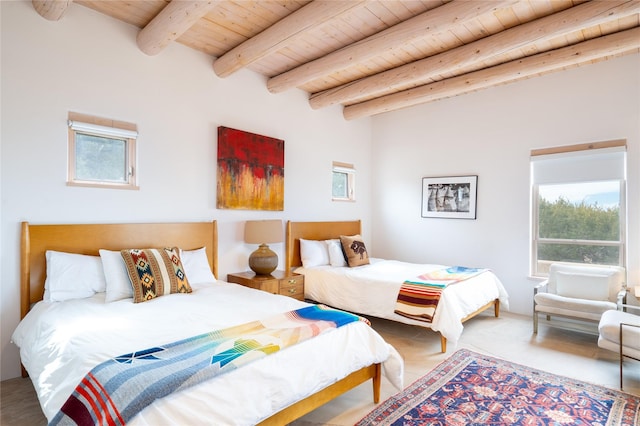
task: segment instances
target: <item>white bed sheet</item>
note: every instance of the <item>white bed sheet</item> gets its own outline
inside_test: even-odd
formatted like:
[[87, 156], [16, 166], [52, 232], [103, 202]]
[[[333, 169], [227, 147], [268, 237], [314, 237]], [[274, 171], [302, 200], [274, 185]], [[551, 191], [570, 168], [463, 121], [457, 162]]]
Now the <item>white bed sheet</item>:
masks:
[[[32, 380], [45, 416], [51, 420], [85, 374], [95, 366], [111, 357], [265, 317], [309, 305], [288, 297], [275, 295], [234, 284], [219, 281], [214, 284], [194, 285], [192, 294], [174, 294], [134, 305], [132, 298], [104, 304], [104, 292], [87, 299], [59, 302], [39, 302], [21, 322], [11, 338], [20, 349], [21, 359]], [[365, 323], [355, 322], [278, 352], [208, 381], [156, 401], [132, 419], [131, 425], [199, 424], [253, 425], [296, 401], [316, 392], [356, 370], [373, 363], [383, 362], [383, 373], [397, 388], [402, 389], [403, 361], [395, 349]]]
[[430, 264], [418, 264], [374, 258], [370, 258], [370, 264], [353, 268], [347, 267], [334, 267], [327, 265], [310, 268], [297, 268], [295, 272], [305, 275], [305, 297], [343, 310], [429, 328], [440, 333], [454, 345], [459, 339], [463, 330], [462, 319], [498, 297], [502, 308], [508, 309], [508, 295], [503, 285], [494, 273], [489, 271], [447, 287], [443, 292], [432, 322], [424, 322], [402, 316], [394, 312], [398, 293], [402, 283], [427, 272], [446, 267], [442, 265]]

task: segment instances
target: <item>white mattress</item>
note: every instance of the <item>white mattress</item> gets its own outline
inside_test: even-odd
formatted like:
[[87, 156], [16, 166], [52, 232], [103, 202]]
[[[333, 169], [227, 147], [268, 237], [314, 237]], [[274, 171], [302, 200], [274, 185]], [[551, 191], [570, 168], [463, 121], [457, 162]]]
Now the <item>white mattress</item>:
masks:
[[[11, 339], [20, 349], [21, 359], [32, 380], [45, 416], [51, 420], [87, 372], [95, 366], [111, 357], [265, 317], [271, 314], [297, 309], [309, 304], [288, 298], [220, 281], [214, 284], [194, 285], [192, 294], [174, 294], [137, 304], [129, 299], [104, 304], [104, 292], [91, 298], [61, 302], [39, 302], [19, 325]], [[131, 425], [198, 424], [253, 425], [296, 401], [316, 392], [356, 370], [373, 363], [384, 362], [383, 374], [398, 388], [402, 389], [403, 362], [398, 353], [364, 322], [355, 322], [293, 346], [186, 390], [156, 401], [132, 419]]]
[[463, 329], [461, 320], [492, 300], [499, 299], [502, 307], [508, 310], [508, 295], [503, 285], [494, 273], [489, 271], [449, 286], [444, 290], [434, 316], [432, 323], [407, 318], [394, 312], [396, 301], [401, 284], [406, 280], [414, 278], [429, 271], [443, 268], [446, 266], [431, 264], [416, 264], [390, 260], [370, 258], [370, 264], [353, 268], [347, 267], [334, 267], [327, 265], [309, 268], [297, 268], [296, 272], [305, 275], [305, 298], [352, 312], [430, 328], [440, 333], [454, 345], [459, 339]]

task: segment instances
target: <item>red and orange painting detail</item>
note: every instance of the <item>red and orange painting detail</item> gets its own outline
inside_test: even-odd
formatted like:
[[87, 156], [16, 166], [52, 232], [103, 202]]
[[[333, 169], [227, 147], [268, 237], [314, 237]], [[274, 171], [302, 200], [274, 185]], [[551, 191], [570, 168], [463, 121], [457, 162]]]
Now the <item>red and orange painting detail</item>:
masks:
[[284, 140], [277, 139], [221, 126], [218, 129], [218, 144], [217, 153], [218, 157], [217, 186], [217, 208], [228, 209], [267, 210], [280, 211], [284, 210]]

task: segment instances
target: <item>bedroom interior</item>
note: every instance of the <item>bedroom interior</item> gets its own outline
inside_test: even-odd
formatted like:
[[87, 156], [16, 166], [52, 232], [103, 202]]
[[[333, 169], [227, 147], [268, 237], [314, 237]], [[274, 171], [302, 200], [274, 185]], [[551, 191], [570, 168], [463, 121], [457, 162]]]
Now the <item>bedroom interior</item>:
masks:
[[[617, 351], [598, 344], [598, 328], [553, 317], [548, 328], [541, 314], [538, 334], [532, 333], [533, 290], [544, 278], [531, 275], [531, 151], [621, 141], [626, 154], [625, 211], [640, 210], [640, 60], [638, 31], [640, 2], [522, 1], [478, 2], [430, 1], [367, 1], [337, 2], [305, 1], [207, 2], [208, 11], [197, 11], [204, 2], [32, 1], [0, 2], [2, 42], [2, 109], [1, 320], [2, 424], [9, 417], [15, 425], [44, 421], [28, 379], [21, 379], [20, 353], [10, 337], [30, 304], [21, 299], [20, 224], [116, 224], [218, 222], [216, 255], [211, 266], [218, 279], [253, 286], [248, 259], [258, 244], [267, 243], [278, 259], [268, 292], [290, 295], [295, 304], [311, 289], [309, 276], [294, 276], [288, 238], [258, 243], [244, 239], [245, 224], [264, 220], [291, 223], [357, 221], [360, 229], [333, 227], [331, 235], [308, 235], [310, 240], [360, 234], [371, 259], [398, 259], [415, 264], [457, 265], [489, 269], [503, 285], [509, 304], [498, 304], [498, 297], [471, 310], [459, 337], [450, 341], [426, 327], [370, 316], [372, 328], [404, 358], [404, 388], [425, 375], [461, 348], [640, 396], [637, 361], [625, 357], [623, 374]], [[238, 129], [284, 141], [283, 209], [236, 209], [219, 206], [217, 136], [220, 127]], [[66, 182], [68, 118], [70, 111], [136, 124], [138, 190], [119, 190], [72, 186]], [[475, 215], [467, 220], [425, 216], [424, 178], [477, 175]], [[292, 423], [297, 425], [354, 424], [378, 406], [373, 400], [370, 379]], [[629, 213], [623, 239], [628, 304], [640, 305], [632, 289], [640, 284], [640, 221]], [[354, 201], [333, 201], [331, 196], [332, 164], [353, 164], [357, 186]], [[383, 377], [379, 400], [380, 404], [399, 391]], [[330, 60], [344, 60], [344, 55], [362, 55], [356, 64], [328, 65]], [[192, 21], [176, 20], [183, 29], [169, 28], [167, 18], [192, 14]], [[19, 402], [12, 392], [30, 395]], [[367, 369], [359, 381], [376, 375]], [[164, 31], [177, 30], [169, 41]]]

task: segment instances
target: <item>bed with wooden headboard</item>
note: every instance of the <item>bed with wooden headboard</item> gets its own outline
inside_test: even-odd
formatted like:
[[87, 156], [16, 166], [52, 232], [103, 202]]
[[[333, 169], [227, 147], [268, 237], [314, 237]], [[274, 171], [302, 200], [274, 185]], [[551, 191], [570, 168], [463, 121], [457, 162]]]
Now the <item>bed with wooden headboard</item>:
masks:
[[286, 228], [286, 253], [285, 266], [288, 273], [294, 268], [302, 266], [302, 261], [300, 253], [300, 239], [315, 240], [326, 240], [338, 238], [342, 235], [354, 235], [362, 233], [360, 220], [354, 220], [350, 221], [312, 222], [300, 222], [288, 221]]
[[[295, 271], [305, 275], [305, 297], [310, 300], [363, 315], [368, 315], [433, 329], [441, 334], [441, 351], [446, 353], [447, 335], [457, 340], [462, 332], [462, 323], [492, 307], [495, 317], [499, 316], [500, 303], [506, 303], [508, 299], [506, 291], [496, 276], [491, 271], [461, 283], [444, 292], [438, 308], [440, 311], [432, 322], [419, 321], [399, 315], [394, 312], [395, 300], [402, 280], [395, 282], [389, 282], [385, 289], [388, 293], [387, 309], [379, 308], [382, 304], [378, 298], [378, 291], [371, 289], [380, 287], [373, 287], [367, 278], [362, 281], [358, 270], [358, 279], [355, 273], [351, 274], [343, 268], [330, 268], [326, 265], [316, 268], [303, 268], [300, 240], [325, 240], [338, 239], [342, 236], [362, 235], [361, 220], [349, 221], [326, 221], [306, 222], [288, 221], [286, 228], [286, 254], [285, 265], [288, 271]], [[464, 287], [480, 281], [486, 291], [474, 300], [463, 294]], [[446, 308], [447, 304], [459, 296], [450, 294], [459, 289], [462, 304], [468, 307], [464, 310], [450, 309]], [[338, 293], [352, 290], [350, 298]], [[403, 263], [408, 268], [414, 269], [415, 264]], [[359, 267], [359, 269], [369, 268], [368, 264]], [[346, 272], [349, 278], [343, 281]], [[404, 279], [412, 278], [409, 274]]]
[[97, 256], [99, 249], [116, 250], [128, 247], [164, 247], [177, 246], [187, 250], [205, 247], [209, 264], [215, 276], [218, 277], [217, 248], [218, 241], [216, 220], [209, 222], [159, 223], [115, 224], [55, 224], [35, 225], [24, 221], [21, 226], [21, 319], [27, 314], [31, 306], [43, 298], [46, 273], [45, 251], [49, 250]]
[[[99, 256], [99, 249], [116, 250], [128, 248], [179, 247], [184, 250], [193, 250], [206, 247], [206, 259], [215, 276], [219, 276], [217, 259], [218, 243], [217, 221], [208, 222], [108, 224], [74, 224], [34, 225], [27, 222], [22, 222], [21, 250], [21, 322], [14, 336], [24, 362], [26, 346], [38, 344], [39, 337], [32, 337], [26, 332], [20, 331], [22, 324], [37, 321], [33, 318], [57, 303], [59, 307], [68, 305], [70, 309], [85, 301], [40, 302], [43, 298], [47, 268], [45, 254], [48, 250], [94, 256]], [[155, 410], [147, 417], [143, 417], [143, 422], [165, 421], [216, 422], [217, 409], [233, 414], [235, 406], [239, 411], [246, 412], [252, 398], [257, 398], [256, 404], [264, 399], [269, 400], [269, 395], [260, 394], [260, 385], [248, 377], [261, 370], [241, 372], [246, 369], [258, 369], [261, 359], [211, 380], [224, 380], [230, 391], [216, 391], [210, 395], [202, 383], [180, 393], [196, 391], [196, 401], [208, 401], [204, 404], [199, 403], [194, 410], [194, 418], [180, 414], [176, 417], [161, 417], [173, 409], [172, 404], [176, 405], [178, 410], [183, 411], [189, 408], [179, 405], [192, 403], [188, 397], [171, 395], [148, 407], [142, 414], [151, 409]], [[346, 364], [335, 372], [336, 378], [320, 391], [288, 402], [279, 409], [273, 400], [270, 414], [250, 423], [271, 424], [286, 424], [369, 379], [373, 379], [374, 402], [378, 402], [380, 395], [381, 363], [395, 352], [377, 333], [367, 326], [362, 333], [375, 333], [374, 340], [379, 339], [376, 347], [363, 347], [356, 350], [366, 352], [368, 357], [377, 361], [357, 368]], [[215, 299], [205, 307], [206, 316], [215, 316], [218, 309], [235, 315], [232, 303], [238, 303], [236, 311], [251, 311], [248, 307], [255, 306], [272, 311], [280, 309], [282, 313], [308, 304], [286, 297], [274, 295], [218, 280], [213, 283], [198, 284], [190, 295], [176, 294], [160, 297], [151, 302], [138, 303], [122, 300], [112, 303], [120, 309], [145, 309], [155, 303], [171, 303], [179, 297], [198, 297], [190, 300], [194, 302], [194, 313], [210, 292], [221, 292], [221, 305], [217, 309]], [[335, 357], [342, 356], [343, 349], [351, 346], [346, 336], [340, 337], [341, 328], [330, 333], [332, 337], [339, 339], [334, 343], [323, 342], [329, 349], [321, 350], [316, 346], [323, 343], [312, 343], [319, 339], [330, 339], [325, 334], [298, 344], [290, 350], [279, 351], [265, 359], [272, 360], [269, 369], [276, 375], [278, 369], [293, 365], [300, 367], [306, 362], [312, 363], [321, 352], [327, 364], [340, 364], [331, 360], [333, 348], [337, 351]], [[42, 376], [43, 366], [25, 363], [26, 370], [32, 378], [47, 417], [51, 421], [50, 401], [47, 388], [56, 388], [58, 383], [46, 383], [47, 378]], [[180, 317], [170, 323], [165, 339], [175, 330], [189, 324]], [[223, 399], [236, 391], [237, 385], [238, 394], [250, 400], [234, 403]], [[316, 364], [311, 364], [297, 374], [298, 378], [319, 370]], [[89, 298], [96, 310], [108, 309], [104, 300]], [[229, 385], [232, 374], [238, 374], [240, 378], [233, 385]], [[284, 356], [294, 356], [309, 360], [300, 363], [299, 358], [294, 362]], [[230, 422], [243, 422], [237, 418], [220, 420], [220, 424]], [[304, 353], [304, 345], [309, 345], [311, 355]], [[33, 355], [27, 355], [26, 360], [32, 362]], [[66, 315], [65, 310], [58, 309], [58, 313]], [[197, 410], [214, 409], [212, 413]], [[49, 355], [52, 359], [55, 364], [55, 355]], [[278, 388], [270, 384], [266, 388]], [[213, 405], [210, 401], [222, 401]], [[122, 319], [116, 316], [115, 323]], [[29, 333], [37, 333], [28, 328]], [[225, 323], [226, 319], [222, 318], [220, 322]], [[129, 348], [139, 350], [144, 348]]]

